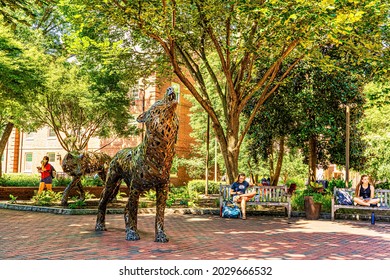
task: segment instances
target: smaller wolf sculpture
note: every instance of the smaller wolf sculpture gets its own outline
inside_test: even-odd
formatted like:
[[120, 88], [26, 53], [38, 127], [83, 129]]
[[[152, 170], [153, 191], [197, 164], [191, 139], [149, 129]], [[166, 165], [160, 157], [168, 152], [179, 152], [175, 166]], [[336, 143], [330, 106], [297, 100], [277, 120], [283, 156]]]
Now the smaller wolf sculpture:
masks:
[[104, 153], [100, 152], [90, 152], [87, 151], [83, 152], [71, 152], [66, 154], [62, 162], [62, 170], [70, 176], [72, 176], [72, 180], [64, 190], [61, 202], [62, 207], [68, 205], [68, 197], [71, 190], [76, 186], [78, 187], [80, 195], [80, 200], [85, 200], [85, 193], [82, 186], [81, 181], [82, 176], [96, 173], [105, 183], [107, 172], [111, 157]]

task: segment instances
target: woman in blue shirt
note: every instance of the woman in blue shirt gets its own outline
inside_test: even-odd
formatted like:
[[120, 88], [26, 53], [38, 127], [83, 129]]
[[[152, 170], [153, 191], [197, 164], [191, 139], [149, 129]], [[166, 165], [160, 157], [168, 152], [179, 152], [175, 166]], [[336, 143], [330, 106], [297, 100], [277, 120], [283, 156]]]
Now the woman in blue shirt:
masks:
[[245, 174], [242, 173], [238, 175], [238, 177], [237, 181], [232, 184], [230, 192], [233, 198], [233, 201], [241, 204], [242, 218], [242, 219], [246, 219], [246, 202], [252, 198], [256, 195], [256, 192], [254, 191], [250, 193], [246, 193], [247, 188], [251, 185], [246, 181], [245, 180]]

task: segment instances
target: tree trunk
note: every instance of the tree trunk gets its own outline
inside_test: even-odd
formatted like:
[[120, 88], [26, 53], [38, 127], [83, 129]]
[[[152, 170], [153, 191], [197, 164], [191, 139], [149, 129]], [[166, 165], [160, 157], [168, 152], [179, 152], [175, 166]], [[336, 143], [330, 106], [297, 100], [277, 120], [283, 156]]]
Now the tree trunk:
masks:
[[312, 136], [309, 140], [309, 180], [309, 184], [316, 181], [316, 176], [317, 150], [317, 141], [315, 136]]
[[[12, 132], [14, 125], [13, 123], [9, 122], [8, 122], [1, 137], [0, 142], [0, 161], [3, 154], [5, 147]], [[2, 177], [2, 167], [0, 162], [0, 177]]]
[[236, 179], [239, 173], [238, 168], [239, 147], [237, 147], [238, 139], [238, 133], [235, 134], [231, 133], [226, 138], [222, 129], [217, 129], [216, 130], [214, 126], [214, 130], [220, 144], [221, 152], [224, 160], [227, 176], [227, 183], [229, 184], [233, 183]]
[[[271, 147], [270, 145], [268, 152], [269, 166], [269, 174], [271, 182], [273, 182], [274, 174], [274, 150], [273, 143], [271, 143]], [[272, 183], [271, 185], [273, 185]]]
[[276, 168], [273, 173], [273, 175], [271, 178], [271, 185], [273, 186], [277, 186], [279, 179], [281, 171], [282, 163], [283, 163], [284, 151], [285, 141], [285, 137], [283, 137], [280, 139], [279, 146], [279, 153]]

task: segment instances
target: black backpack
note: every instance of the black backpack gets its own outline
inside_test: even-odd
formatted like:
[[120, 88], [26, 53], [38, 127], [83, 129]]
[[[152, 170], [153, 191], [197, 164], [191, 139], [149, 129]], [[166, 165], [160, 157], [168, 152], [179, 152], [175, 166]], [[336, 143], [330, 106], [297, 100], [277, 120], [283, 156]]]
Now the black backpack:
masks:
[[52, 178], [53, 180], [55, 178], [57, 174], [55, 168], [52, 166], [51, 170], [50, 175]]

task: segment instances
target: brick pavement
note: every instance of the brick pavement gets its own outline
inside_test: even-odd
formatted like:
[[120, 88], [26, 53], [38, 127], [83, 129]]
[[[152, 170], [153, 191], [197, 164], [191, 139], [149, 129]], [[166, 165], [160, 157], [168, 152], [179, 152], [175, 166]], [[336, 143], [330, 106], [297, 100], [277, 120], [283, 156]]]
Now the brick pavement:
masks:
[[289, 221], [285, 218], [264, 216], [251, 216], [246, 220], [223, 219], [216, 215], [194, 215], [166, 214], [165, 227], [171, 242], [163, 244], [153, 242], [154, 230], [154, 214], [140, 214], [138, 224], [141, 240], [134, 242], [125, 241], [123, 214], [109, 214], [106, 218], [108, 232], [94, 232], [95, 215], [59, 215], [48, 213], [30, 212], [0, 209], [0, 260], [157, 260], [228, 260], [239, 259], [296, 260], [390, 260], [390, 223], [378, 222], [373, 226], [367, 221], [350, 221], [340, 220], [333, 222], [329, 220], [309, 220], [294, 218]]

